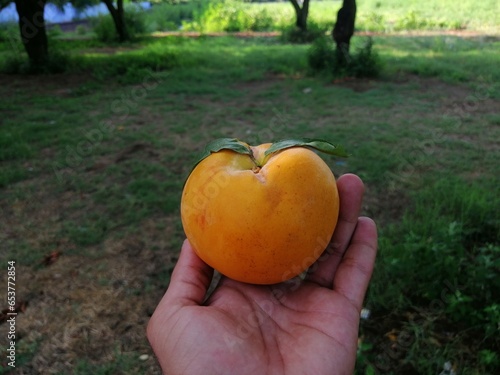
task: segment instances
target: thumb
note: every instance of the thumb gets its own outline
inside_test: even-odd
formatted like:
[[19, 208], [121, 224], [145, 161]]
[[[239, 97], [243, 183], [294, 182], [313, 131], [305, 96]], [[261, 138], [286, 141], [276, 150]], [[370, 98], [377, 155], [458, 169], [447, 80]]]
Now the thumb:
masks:
[[207, 290], [211, 282], [213, 274], [213, 269], [197, 256], [188, 240], [185, 240], [181, 250], [180, 256], [172, 274], [169, 286], [165, 295], [161, 303], [165, 300], [171, 305], [177, 305], [180, 307], [190, 305], [201, 305], [204, 301]]
[[206, 264], [197, 256], [189, 242], [185, 240], [182, 247], [179, 259], [172, 274], [169, 286], [167, 291], [158, 305], [147, 326], [147, 336], [153, 346], [163, 347], [166, 341], [162, 339], [161, 331], [170, 326], [169, 322], [170, 318], [183, 307], [200, 305], [204, 301], [206, 292], [211, 282], [213, 273], [213, 269]]

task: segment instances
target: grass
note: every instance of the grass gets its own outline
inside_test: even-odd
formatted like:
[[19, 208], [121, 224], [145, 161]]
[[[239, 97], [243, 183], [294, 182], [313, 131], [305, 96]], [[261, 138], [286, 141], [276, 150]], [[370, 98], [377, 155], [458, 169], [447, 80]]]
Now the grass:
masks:
[[[447, 361], [462, 374], [496, 374], [500, 366], [498, 337], [498, 285], [500, 209], [498, 151], [499, 43], [494, 37], [460, 38], [455, 36], [375, 36], [374, 47], [384, 64], [381, 77], [375, 80], [341, 80], [309, 75], [307, 64], [308, 45], [281, 44], [279, 38], [146, 37], [125, 46], [107, 45], [92, 40], [58, 40], [58, 47], [70, 54], [68, 72], [59, 75], [19, 76], [0, 75], [0, 94], [10, 99], [3, 102], [0, 128], [0, 260], [17, 259], [20, 280], [18, 298], [28, 302], [25, 313], [19, 314], [19, 372], [35, 368], [41, 373], [160, 373], [144, 336], [144, 327], [169, 281], [170, 274], [184, 236], [178, 212], [181, 188], [199, 151], [211, 139], [224, 136], [239, 138], [253, 144], [292, 136], [324, 138], [344, 145], [353, 156], [342, 162], [325, 157], [336, 176], [348, 172], [360, 174], [366, 185], [364, 213], [375, 218], [380, 228], [380, 254], [365, 306], [373, 312], [368, 320], [362, 320], [357, 373], [440, 373]], [[403, 10], [395, 2], [377, 6], [374, 1], [362, 5], [382, 11], [392, 3], [395, 14], [408, 14], [411, 4]], [[10, 42], [0, 43], [0, 61], [12, 54]], [[44, 265], [44, 258], [55, 251], [62, 255], [50, 266]], [[363, 45], [364, 37], [354, 37], [353, 48]], [[478, 19], [495, 17], [479, 10]], [[6, 325], [0, 325], [0, 336], [4, 336]]]
[[[476, 182], [467, 182], [450, 176], [431, 180], [425, 190], [411, 193], [411, 205], [399, 223], [382, 228], [380, 246], [382, 250], [367, 303], [379, 316], [396, 315], [395, 311], [403, 312], [399, 321], [390, 322], [396, 342], [404, 337], [412, 342], [403, 351], [408, 351], [408, 355], [398, 354], [392, 361], [403, 372], [405, 361], [424, 373], [432, 373], [444, 363], [450, 361], [459, 366], [461, 374], [490, 373], [498, 364], [497, 356], [490, 364], [479, 360], [471, 367], [472, 354], [467, 353], [467, 346], [474, 342], [479, 352], [491, 350], [499, 344], [495, 337], [499, 318], [498, 291], [499, 284], [496, 275], [500, 250], [498, 245], [500, 217], [496, 208], [500, 205], [498, 187]], [[381, 358], [373, 357], [372, 363], [381, 368], [385, 365]], [[374, 323], [368, 323], [364, 334], [370, 335], [370, 326]], [[461, 337], [467, 331], [468, 343], [464, 343]], [[450, 332], [450, 326], [457, 328]]]
[[[488, 32], [498, 30], [500, 9], [498, 3], [493, 0], [484, 1], [480, 3], [468, 0], [457, 3], [451, 0], [435, 2], [429, 1], [409, 1], [403, 2], [395, 0], [383, 1], [369, 0], [357, 3], [357, 30], [364, 31], [390, 32], [416, 30], [448, 30], [467, 29]], [[262, 30], [280, 30], [293, 23], [295, 17], [293, 8], [289, 2], [242, 3], [237, 1], [224, 1], [224, 7], [214, 14], [202, 16], [208, 2], [192, 1], [187, 3], [172, 5], [163, 3], [154, 6], [152, 11], [147, 14], [147, 23], [150, 27], [150, 31], [163, 31], [178, 30], [181, 26], [185, 29], [196, 29], [204, 31], [221, 31], [229, 25], [234, 28], [246, 30], [251, 25], [256, 26]], [[310, 21], [331, 29], [336, 19], [336, 15], [341, 3], [337, 1], [311, 1], [310, 6]], [[261, 20], [259, 26], [252, 22], [257, 19]], [[239, 9], [243, 10], [238, 16]], [[273, 22], [266, 22], [269, 18]]]
[[147, 362], [145, 365], [144, 361], [128, 353], [120, 353], [118, 349], [115, 355], [116, 361], [103, 364], [97, 364], [87, 360], [80, 360], [76, 365], [73, 372], [76, 375], [86, 375], [88, 374], [105, 375], [117, 373], [128, 374], [147, 373], [148, 369]]

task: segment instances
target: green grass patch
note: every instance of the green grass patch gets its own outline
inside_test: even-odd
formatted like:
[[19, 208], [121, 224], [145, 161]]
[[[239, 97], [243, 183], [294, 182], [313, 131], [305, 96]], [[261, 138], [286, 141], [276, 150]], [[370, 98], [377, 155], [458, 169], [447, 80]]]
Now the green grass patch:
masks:
[[[16, 354], [14, 363], [16, 367], [22, 367], [28, 365], [34, 356], [40, 344], [41, 340], [35, 340], [31, 342], [27, 342], [24, 340], [20, 340], [19, 343], [16, 343], [15, 352]], [[0, 366], [0, 375], [6, 375], [12, 373], [13, 367], [8, 366], [9, 361], [6, 357], [5, 362], [5, 366]], [[0, 349], [5, 353], [9, 353], [8, 350], [9, 346], [4, 345], [0, 345]]]
[[112, 178], [116, 174], [118, 179], [121, 174], [123, 177], [123, 168], [129, 169], [128, 181], [126, 182], [124, 188], [121, 183], [111, 187], [104, 185], [102, 190], [98, 190], [95, 194], [95, 200], [97, 204], [104, 205], [106, 211], [113, 217], [118, 218], [120, 225], [128, 225], [136, 223], [145, 218], [157, 214], [169, 214], [178, 210], [180, 195], [182, 188], [182, 184], [178, 177], [174, 177], [169, 171], [158, 165], [151, 165], [144, 166], [143, 162], [137, 161], [117, 168], [113, 168], [108, 177]]
[[[430, 373], [447, 361], [458, 364], [464, 373], [493, 374], [499, 363], [495, 359], [470, 356], [466, 348], [474, 342], [485, 356], [500, 345], [497, 332], [500, 317], [499, 292], [500, 285], [496, 270], [500, 265], [500, 220], [499, 211], [500, 203], [498, 187], [465, 182], [455, 177], [447, 176], [428, 181], [427, 189], [411, 193], [411, 203], [401, 221], [382, 229], [378, 262], [371, 286], [367, 304], [380, 315], [387, 314], [404, 314], [413, 310], [413, 315], [398, 318], [404, 323], [402, 327], [387, 327], [385, 329], [398, 328], [396, 335], [402, 340], [406, 336], [407, 346], [399, 350], [409, 351], [405, 357], [418, 373]], [[384, 365], [381, 356], [372, 358], [374, 364], [381, 369]], [[441, 335], [453, 325], [453, 333], [448, 337]]]
[[429, 77], [437, 76], [448, 82], [466, 82], [473, 81], [479, 83], [489, 83], [496, 96], [498, 95], [498, 82], [500, 75], [494, 67], [498, 60], [496, 51], [500, 46], [500, 42], [496, 40], [491, 40], [487, 38], [465, 39], [449, 36], [434, 36], [432, 37], [417, 37], [408, 39], [407, 37], [379, 37], [375, 38], [376, 49], [379, 53], [386, 66], [387, 73], [392, 74], [402, 71]]
[[30, 174], [28, 170], [25, 168], [17, 166], [5, 166], [0, 173], [0, 188], [5, 187], [9, 185], [28, 178]]
[[117, 350], [115, 350], [114, 361], [103, 364], [101, 364], [89, 359], [80, 359], [72, 372], [76, 375], [106, 375], [119, 373], [125, 375], [129, 374], [146, 373], [148, 370], [148, 364], [141, 360], [138, 354], [134, 353], [121, 353]]
[[[384, 301], [399, 301], [401, 309], [439, 299], [441, 290], [430, 287], [439, 280], [441, 284], [456, 282], [461, 288], [458, 292], [465, 306], [459, 306], [459, 301], [448, 306], [452, 318], [475, 320], [478, 316], [472, 312], [482, 313], [475, 308], [493, 303], [499, 286], [496, 282], [494, 269], [498, 266], [498, 238], [500, 238], [500, 223], [498, 190], [492, 190], [477, 184], [469, 184], [452, 177], [430, 183], [424, 191], [412, 194], [413, 203], [399, 224], [386, 229], [381, 244], [382, 252], [381, 259], [387, 259], [388, 264], [384, 264], [381, 268], [390, 282], [379, 289], [376, 294], [381, 296], [385, 291], [393, 296], [383, 298]], [[464, 309], [469, 302], [467, 315], [462, 315]], [[402, 288], [407, 291], [403, 296], [398, 292]], [[399, 280], [397, 284], [391, 282], [395, 279]], [[478, 288], [482, 290], [481, 294], [477, 293]], [[381, 308], [389, 308], [381, 304]], [[396, 294], [394, 288], [399, 289]], [[393, 302], [389, 305], [394, 308]]]
[[79, 246], [86, 246], [98, 244], [104, 239], [111, 227], [111, 225], [108, 219], [97, 214], [92, 214], [85, 218], [80, 218], [79, 222], [69, 221], [65, 222], [62, 235], [67, 237], [74, 243]]

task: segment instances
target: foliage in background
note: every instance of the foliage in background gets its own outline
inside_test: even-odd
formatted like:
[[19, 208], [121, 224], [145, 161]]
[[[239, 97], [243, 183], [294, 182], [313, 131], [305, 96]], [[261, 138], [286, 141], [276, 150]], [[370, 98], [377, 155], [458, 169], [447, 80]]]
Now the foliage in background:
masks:
[[218, 0], [208, 2], [199, 10], [194, 13], [194, 19], [192, 23], [185, 23], [185, 29], [190, 29], [205, 32], [212, 32], [223, 31], [227, 32], [250, 31], [267, 31], [274, 28], [274, 20], [265, 8], [249, 7], [243, 2], [235, 0]]
[[320, 25], [313, 21], [309, 21], [307, 30], [305, 31], [298, 28], [294, 25], [287, 26], [283, 28], [281, 36], [282, 41], [286, 42], [295, 43], [310, 43], [318, 39], [325, 37], [328, 30], [324, 25]]
[[0, 60], [0, 72], [7, 74], [34, 74], [38, 73], [47, 74], [55, 74], [62, 73], [70, 69], [72, 65], [72, 59], [69, 53], [60, 46], [58, 39], [62, 34], [61, 28], [57, 26], [47, 30], [47, 36], [50, 46], [50, 53], [44, 66], [40, 67], [32, 65], [26, 57], [24, 53], [20, 38], [18, 33], [8, 27], [5, 32], [6, 38], [5, 43], [10, 47], [9, 52], [11, 53], [6, 54], [3, 60]]
[[152, 9], [145, 14], [148, 30], [149, 32], [174, 31], [182, 29], [183, 23], [189, 24], [194, 18], [196, 13], [200, 11], [204, 7], [206, 3], [202, 1], [191, 1], [187, 2], [174, 3], [175, 5], [166, 4], [154, 5]]
[[[118, 37], [113, 19], [110, 15], [104, 15], [94, 18], [92, 21], [92, 28], [98, 40], [105, 43], [118, 42]], [[132, 40], [145, 33], [147, 29], [144, 13], [133, 6], [129, 7], [126, 7], [124, 14], [124, 19], [127, 31], [130, 38]]]
[[0, 42], [9, 42], [9, 41], [11, 37], [12, 31], [16, 28], [15, 24], [11, 23], [6, 23], [0, 26]]
[[452, 30], [457, 30], [464, 29], [467, 27], [459, 21], [451, 21], [435, 20], [429, 19], [425, 17], [418, 11], [412, 10], [396, 20], [393, 26], [395, 31], [420, 30], [441, 30], [445, 29]]
[[[468, 0], [458, 3], [452, 0], [444, 0], [437, 2], [411, 0], [403, 2], [396, 0], [379, 1], [375, 0], [366, 0], [358, 4], [356, 30], [363, 31], [390, 32], [412, 30], [455, 30], [459, 29], [488, 30], [495, 30], [500, 22], [499, 16], [500, 12], [498, 1], [493, 0], [486, 0], [480, 3]], [[154, 31], [162, 31], [168, 21], [167, 29], [176, 29], [183, 25], [184, 29], [202, 31], [201, 26], [195, 18], [201, 18], [203, 11], [207, 9], [209, 1], [192, 0], [173, 4], [163, 2], [154, 5], [153, 10], [147, 15], [152, 21]], [[237, 25], [240, 30], [253, 22], [247, 20], [264, 10], [272, 19], [272, 30], [280, 31], [294, 24], [295, 17], [293, 8], [289, 1], [273, 2], [246, 2], [239, 0], [233, 0], [228, 2], [231, 8], [244, 12], [246, 16], [239, 16], [243, 21]], [[335, 21], [336, 14], [341, 4], [339, 1], [316, 1], [312, 0], [310, 6], [309, 20], [327, 29], [331, 29]], [[226, 21], [210, 22], [213, 31], [223, 31]], [[469, 16], [474, 13], [474, 17]]]
[[379, 76], [382, 68], [381, 62], [377, 54], [373, 49], [373, 39], [367, 38], [363, 45], [357, 49], [354, 53], [351, 53], [346, 66], [337, 61], [337, 54], [334, 43], [331, 38], [325, 36], [315, 40], [308, 51], [308, 63], [310, 68], [313, 73], [326, 73], [338, 77], [373, 78]]

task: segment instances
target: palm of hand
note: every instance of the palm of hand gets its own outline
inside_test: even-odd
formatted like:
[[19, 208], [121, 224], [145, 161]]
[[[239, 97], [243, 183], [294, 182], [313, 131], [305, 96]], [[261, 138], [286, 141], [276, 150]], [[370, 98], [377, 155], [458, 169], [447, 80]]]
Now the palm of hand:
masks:
[[346, 374], [352, 371], [354, 363], [344, 364], [346, 357], [354, 358], [359, 312], [345, 297], [334, 291], [309, 282], [301, 282], [297, 278], [291, 283], [277, 287], [245, 285], [225, 278], [222, 283], [205, 304], [210, 307], [190, 306], [179, 309], [177, 319], [171, 319], [175, 324], [170, 331], [171, 339], [174, 346], [170, 349], [174, 358], [190, 358], [180, 365], [185, 367], [173, 370], [172, 374], [212, 374], [302, 374], [345, 373], [339, 369], [346, 366]]

